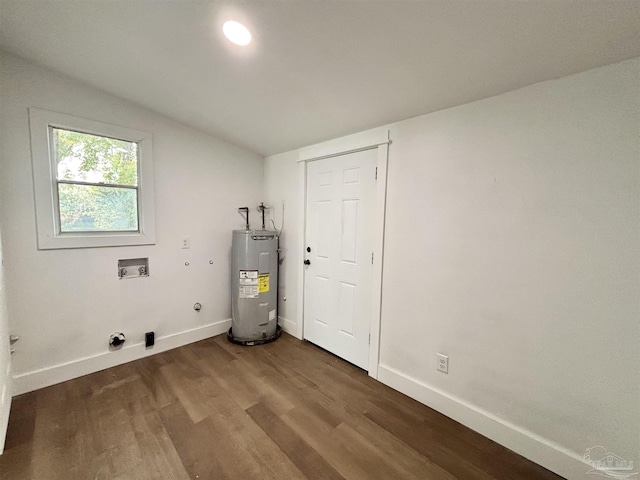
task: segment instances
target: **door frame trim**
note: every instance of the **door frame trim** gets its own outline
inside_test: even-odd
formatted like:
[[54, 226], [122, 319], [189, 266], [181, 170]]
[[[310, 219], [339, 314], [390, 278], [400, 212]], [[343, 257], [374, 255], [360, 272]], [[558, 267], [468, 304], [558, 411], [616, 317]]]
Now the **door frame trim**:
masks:
[[[390, 131], [379, 129], [326, 142], [299, 150], [298, 163], [299, 204], [303, 206], [302, 222], [300, 222], [298, 251], [304, 256], [306, 241], [307, 211], [307, 163], [315, 160], [319, 160], [367, 150], [377, 149], [377, 167], [376, 202], [374, 220], [373, 252], [374, 256], [372, 286], [372, 306], [370, 322], [369, 360], [368, 375], [374, 378], [378, 378], [380, 336], [382, 305], [382, 282], [384, 251], [384, 240], [386, 213], [387, 178], [390, 138]], [[304, 339], [304, 285], [305, 271], [302, 262], [300, 262], [298, 280], [297, 317], [300, 321], [297, 326], [297, 338]]]

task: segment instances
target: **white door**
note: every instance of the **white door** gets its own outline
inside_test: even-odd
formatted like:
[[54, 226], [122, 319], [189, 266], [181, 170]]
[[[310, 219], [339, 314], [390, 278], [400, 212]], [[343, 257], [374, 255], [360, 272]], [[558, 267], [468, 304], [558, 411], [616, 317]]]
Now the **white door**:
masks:
[[4, 449], [6, 430], [7, 430], [10, 410], [12, 397], [11, 392], [11, 368], [10, 339], [8, 321], [6, 307], [6, 296], [4, 267], [2, 264], [2, 258], [1, 241], [0, 244], [0, 456]]
[[373, 149], [310, 162], [307, 166], [307, 201], [304, 306], [304, 338], [362, 368], [368, 369], [369, 351], [369, 340], [372, 299], [372, 278], [373, 232], [376, 196], [376, 173], [377, 149]]

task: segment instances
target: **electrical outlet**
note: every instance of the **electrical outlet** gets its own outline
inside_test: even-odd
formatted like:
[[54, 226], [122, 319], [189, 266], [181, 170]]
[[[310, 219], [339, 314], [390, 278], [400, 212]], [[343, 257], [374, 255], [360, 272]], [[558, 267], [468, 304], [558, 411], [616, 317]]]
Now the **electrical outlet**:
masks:
[[190, 237], [186, 236], [184, 237], [182, 237], [182, 244], [181, 248], [184, 249], [189, 249], [190, 247]]
[[448, 362], [449, 358], [447, 355], [443, 355], [443, 354], [438, 353], [436, 354], [437, 360], [437, 370], [446, 374], [448, 374]]

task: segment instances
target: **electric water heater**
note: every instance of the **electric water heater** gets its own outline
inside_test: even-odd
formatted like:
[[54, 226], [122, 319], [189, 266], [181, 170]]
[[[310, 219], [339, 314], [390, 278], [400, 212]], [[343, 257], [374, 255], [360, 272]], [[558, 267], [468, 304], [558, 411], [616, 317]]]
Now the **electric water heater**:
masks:
[[248, 345], [265, 343], [275, 340], [280, 334], [277, 319], [278, 253], [278, 232], [266, 230], [247, 230], [233, 230], [231, 279], [232, 297], [232, 326], [227, 336], [233, 342]]

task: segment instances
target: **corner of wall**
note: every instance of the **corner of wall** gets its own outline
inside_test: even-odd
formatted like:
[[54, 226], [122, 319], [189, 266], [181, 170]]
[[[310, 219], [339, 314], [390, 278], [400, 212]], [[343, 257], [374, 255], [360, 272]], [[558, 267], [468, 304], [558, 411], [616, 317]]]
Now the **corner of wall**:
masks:
[[592, 468], [579, 456], [560, 446], [525, 429], [508, 422], [472, 404], [409, 376], [390, 367], [380, 364], [378, 368], [378, 380], [388, 386], [416, 400], [521, 455], [568, 479], [581, 478]]
[[61, 364], [56, 365], [14, 376], [14, 395], [18, 395], [56, 384], [132, 361], [186, 345], [227, 332], [231, 325], [231, 318], [197, 328], [166, 336], [156, 338], [154, 347], [145, 350], [144, 343], [128, 344], [120, 350], [113, 352], [107, 352]]

